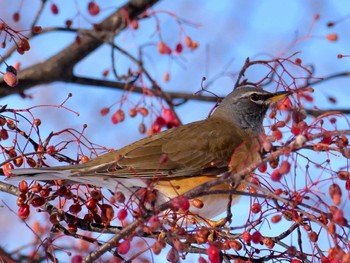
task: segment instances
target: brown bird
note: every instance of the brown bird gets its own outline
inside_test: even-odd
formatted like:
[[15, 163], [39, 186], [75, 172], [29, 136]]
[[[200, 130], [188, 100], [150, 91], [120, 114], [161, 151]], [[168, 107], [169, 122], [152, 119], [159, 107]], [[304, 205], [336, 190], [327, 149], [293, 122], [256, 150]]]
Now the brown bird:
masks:
[[[216, 178], [226, 171], [236, 172], [252, 162], [260, 159], [258, 138], [258, 134], [263, 132], [263, 119], [271, 103], [283, 99], [292, 93], [284, 91], [272, 93], [253, 87], [241, 87], [231, 92], [220, 104], [209, 118], [167, 130], [135, 142], [120, 149], [95, 158], [83, 164], [67, 166], [61, 166], [45, 168], [19, 169], [11, 170], [12, 175], [8, 180], [65, 180], [70, 183], [89, 184], [107, 188], [114, 192], [122, 191], [126, 196], [130, 196], [140, 189], [152, 185], [158, 191], [156, 205], [172, 199], [192, 189], [197, 186]], [[204, 219], [210, 219], [226, 211], [226, 207], [228, 203], [228, 195], [220, 195], [204, 196], [200, 198], [204, 205], [201, 209], [192, 205], [188, 211], [194, 215]], [[211, 189], [230, 189], [230, 184], [226, 183]], [[233, 205], [240, 197], [234, 196]]]

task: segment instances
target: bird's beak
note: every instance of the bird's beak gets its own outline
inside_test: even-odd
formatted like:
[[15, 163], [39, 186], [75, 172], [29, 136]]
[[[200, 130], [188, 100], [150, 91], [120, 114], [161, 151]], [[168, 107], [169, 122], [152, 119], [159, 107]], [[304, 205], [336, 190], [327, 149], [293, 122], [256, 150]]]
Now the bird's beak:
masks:
[[279, 92], [274, 93], [273, 92], [272, 97], [268, 98], [267, 101], [270, 104], [285, 98], [293, 93], [289, 91], [281, 91]]

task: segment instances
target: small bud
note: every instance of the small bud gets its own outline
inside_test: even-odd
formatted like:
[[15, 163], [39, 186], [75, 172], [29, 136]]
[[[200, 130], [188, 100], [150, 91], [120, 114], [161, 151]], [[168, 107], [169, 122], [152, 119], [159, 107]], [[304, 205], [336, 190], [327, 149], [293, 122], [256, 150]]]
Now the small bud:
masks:
[[38, 34], [42, 32], [42, 27], [40, 26], [34, 26], [32, 30], [33, 33]]

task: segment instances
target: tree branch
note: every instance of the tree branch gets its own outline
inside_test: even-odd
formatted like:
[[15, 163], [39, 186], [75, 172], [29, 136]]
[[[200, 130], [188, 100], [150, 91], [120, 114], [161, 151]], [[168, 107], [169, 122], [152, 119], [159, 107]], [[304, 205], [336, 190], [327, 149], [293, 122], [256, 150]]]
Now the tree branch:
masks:
[[59, 81], [70, 82], [73, 76], [73, 69], [76, 64], [98, 48], [112, 36], [116, 36], [127, 26], [126, 17], [127, 16], [131, 19], [137, 19], [138, 16], [148, 8], [158, 2], [160, 0], [131, 0], [125, 4], [99, 24], [100, 30], [91, 31], [91, 34], [81, 35], [81, 41], [79, 44], [75, 42], [64, 48], [59, 52], [45, 61], [26, 68], [18, 73], [19, 83], [16, 87], [8, 87], [3, 78], [0, 81], [0, 97], [4, 97], [11, 94], [23, 92], [25, 90], [34, 86]]

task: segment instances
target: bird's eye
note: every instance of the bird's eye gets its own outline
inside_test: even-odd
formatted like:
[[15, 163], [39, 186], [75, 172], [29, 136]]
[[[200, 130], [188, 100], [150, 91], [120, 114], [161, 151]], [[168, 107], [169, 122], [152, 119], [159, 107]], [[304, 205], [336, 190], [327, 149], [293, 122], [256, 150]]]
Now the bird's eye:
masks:
[[258, 94], [254, 93], [250, 95], [250, 100], [256, 102], [260, 100], [260, 98]]

